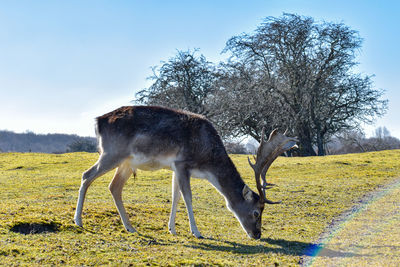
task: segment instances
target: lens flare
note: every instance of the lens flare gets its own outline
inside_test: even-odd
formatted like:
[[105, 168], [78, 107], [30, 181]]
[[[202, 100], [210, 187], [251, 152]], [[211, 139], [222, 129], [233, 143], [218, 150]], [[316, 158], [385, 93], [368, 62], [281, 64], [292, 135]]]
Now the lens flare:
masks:
[[343, 215], [329, 226], [326, 234], [322, 235], [317, 243], [321, 245], [315, 245], [309, 248], [304, 255], [310, 255], [303, 263], [304, 266], [397, 266], [400, 261], [400, 179], [378, 189], [366, 197], [357, 205]]

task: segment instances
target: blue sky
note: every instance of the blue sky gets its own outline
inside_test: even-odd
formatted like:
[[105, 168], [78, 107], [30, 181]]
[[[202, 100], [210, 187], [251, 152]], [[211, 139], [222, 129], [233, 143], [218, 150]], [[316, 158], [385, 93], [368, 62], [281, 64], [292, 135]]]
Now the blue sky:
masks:
[[217, 1], [99, 1], [1, 1], [0, 10], [0, 129], [21, 132], [28, 130], [38, 133], [69, 133], [94, 136], [94, 118], [122, 105], [129, 105], [136, 92], [146, 87], [150, 83], [145, 79], [151, 75], [151, 67], [175, 55], [177, 49], [182, 50], [199, 48], [209, 61], [219, 62], [226, 56], [221, 54], [226, 42], [230, 37], [246, 32], [251, 32], [268, 16], [280, 16], [285, 12], [315, 17], [316, 21], [342, 22], [359, 32], [364, 41], [358, 59], [357, 72], [374, 76], [375, 86], [386, 90], [385, 98], [389, 99], [389, 110], [383, 118], [378, 118], [375, 125], [366, 127], [366, 134], [370, 134], [375, 127], [386, 126], [393, 136], [400, 138], [400, 90], [398, 81], [400, 53], [398, 48], [400, 43], [399, 1], [345, 1], [341, 0], [331, 1], [260, 0], [250, 1], [221, 0]]

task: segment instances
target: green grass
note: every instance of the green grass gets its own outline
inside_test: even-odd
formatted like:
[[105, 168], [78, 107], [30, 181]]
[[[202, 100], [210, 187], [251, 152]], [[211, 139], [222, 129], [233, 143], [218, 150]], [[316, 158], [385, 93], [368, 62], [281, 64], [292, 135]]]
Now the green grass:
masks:
[[[169, 234], [167, 225], [171, 203], [171, 172], [163, 170], [155, 172], [139, 172], [136, 180], [132, 177], [124, 188], [123, 199], [132, 223], [139, 233], [131, 234], [125, 231], [107, 188], [112, 176], [112, 172], [98, 178], [88, 190], [83, 216], [84, 229], [74, 226], [73, 219], [81, 174], [97, 160], [98, 154], [76, 153], [59, 155], [8, 153], [0, 154], [0, 257], [0, 263], [6, 265], [52, 265], [56, 264], [79, 265], [197, 265], [201, 264], [243, 266], [298, 265], [307, 254], [307, 248], [317, 242], [319, 237], [336, 217], [356, 204], [363, 196], [385, 184], [390, 183], [400, 176], [400, 150], [322, 157], [296, 158], [278, 158], [269, 170], [268, 181], [279, 185], [267, 192], [270, 200], [283, 200], [282, 204], [266, 206], [263, 216], [263, 232], [261, 240], [252, 240], [248, 238], [233, 215], [226, 209], [224, 199], [206, 180], [192, 180], [193, 204], [197, 224], [205, 239], [195, 239], [189, 232], [189, 225], [185, 208], [181, 199], [177, 217], [177, 237]], [[255, 190], [255, 181], [245, 156], [233, 155], [232, 159], [248, 185]], [[55, 232], [30, 234], [12, 232], [22, 224], [48, 226]]]

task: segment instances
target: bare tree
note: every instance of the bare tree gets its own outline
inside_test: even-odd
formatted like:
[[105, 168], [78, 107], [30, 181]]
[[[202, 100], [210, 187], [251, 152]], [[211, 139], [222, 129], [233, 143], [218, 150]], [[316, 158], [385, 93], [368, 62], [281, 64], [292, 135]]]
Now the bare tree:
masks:
[[375, 135], [372, 137], [366, 140], [366, 144], [368, 151], [378, 151], [382, 150], [399, 149], [400, 147], [400, 140], [396, 138], [391, 136], [390, 131], [385, 127], [379, 127], [375, 129]]
[[365, 143], [366, 138], [364, 132], [360, 130], [344, 130], [335, 137], [338, 141], [335, 148], [334, 146], [332, 149], [331, 154], [335, 154], [354, 153], [366, 152], [367, 150], [366, 141]]
[[158, 105], [173, 108], [183, 109], [210, 117], [213, 115], [210, 109], [208, 108], [211, 94], [213, 93], [215, 80], [215, 68], [213, 64], [207, 61], [204, 55], [196, 56], [197, 50], [189, 51], [178, 51], [175, 57], [171, 58], [166, 62], [160, 62], [163, 64], [159, 67], [153, 67], [153, 76], [147, 78], [154, 82], [151, 86], [140, 91], [136, 95], [136, 102], [151, 105]]
[[280, 103], [280, 99], [274, 96], [271, 90], [270, 80], [264, 77], [251, 62], [245, 64], [241, 62], [228, 62], [220, 65], [217, 85], [218, 89], [215, 92], [215, 100], [212, 107], [216, 116], [212, 119], [220, 132], [226, 137], [233, 137], [249, 135], [259, 141], [261, 138], [261, 129], [265, 128], [269, 132], [278, 127], [285, 128], [291, 128], [290, 120], [286, 120], [286, 116], [283, 114], [288, 114], [285, 106]]
[[[266, 18], [263, 24], [257, 28], [253, 34], [244, 34], [230, 38], [224, 51], [231, 53], [231, 57], [229, 67], [240, 64], [251, 67], [252, 79], [257, 81], [258, 86], [248, 86], [239, 92], [256, 90], [255, 98], [261, 103], [272, 104], [273, 114], [269, 111], [263, 113], [266, 108], [261, 105], [254, 105], [252, 109], [244, 110], [273, 122], [279, 120], [271, 117], [278, 116], [286, 121], [283, 125], [293, 124], [295, 133], [300, 138], [300, 148], [302, 155], [316, 155], [314, 144], [318, 149], [318, 155], [325, 155], [324, 145], [331, 136], [338, 131], [354, 127], [360, 121], [369, 122], [375, 115], [381, 115], [386, 111], [387, 101], [381, 99], [383, 91], [374, 88], [370, 76], [363, 76], [354, 72], [356, 52], [361, 46], [361, 39], [355, 31], [341, 23], [315, 23], [311, 17], [304, 17], [292, 14], [285, 14], [280, 18], [270, 17]], [[278, 103], [279, 109], [274, 108], [274, 103]], [[241, 130], [246, 131], [247, 124]], [[240, 114], [246, 117], [252, 116]], [[252, 135], [251, 130], [247, 133]]]
[[389, 131], [386, 127], [380, 127], [375, 130], [375, 135], [369, 138], [366, 138], [364, 133], [360, 130], [346, 130], [341, 132], [334, 137], [336, 138], [332, 138], [330, 146], [330, 153], [333, 154], [358, 153], [362, 152], [375, 151], [396, 149], [400, 149], [400, 140], [392, 136]]
[[375, 133], [374, 137], [378, 139], [385, 139], [391, 136], [390, 131], [384, 126], [385, 127], [380, 127], [376, 128], [374, 132], [375, 132]]
[[228, 41], [224, 52], [229, 52], [231, 56], [228, 62], [221, 63], [218, 69], [203, 56], [196, 57], [196, 51], [178, 51], [176, 56], [163, 63], [161, 67], [154, 67], [154, 75], [149, 78], [154, 82], [151, 86], [137, 93], [137, 102], [183, 109], [202, 114], [212, 121], [221, 135], [225, 140], [234, 137], [249, 135], [259, 141], [262, 127], [269, 131], [277, 127], [293, 129], [291, 134], [298, 135], [300, 155], [324, 155], [327, 142], [338, 132], [357, 128], [360, 122], [370, 122], [377, 116], [384, 114], [387, 108], [387, 100], [382, 100], [383, 90], [374, 88], [372, 77], [359, 74], [354, 71], [355, 59], [362, 41], [357, 32], [341, 23], [316, 23], [312, 18], [291, 14], [285, 14], [279, 18], [269, 17], [251, 34], [244, 34], [233, 37]]

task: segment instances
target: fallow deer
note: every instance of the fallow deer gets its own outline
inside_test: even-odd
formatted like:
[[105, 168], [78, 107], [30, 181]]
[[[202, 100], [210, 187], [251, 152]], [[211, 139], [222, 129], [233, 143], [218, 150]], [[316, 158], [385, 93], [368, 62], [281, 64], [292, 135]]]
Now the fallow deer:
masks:
[[94, 180], [112, 169], [117, 168], [109, 187], [123, 224], [127, 231], [136, 232], [129, 220], [122, 201], [122, 189], [127, 180], [137, 169], [152, 170], [167, 168], [173, 170], [172, 183], [172, 206], [168, 225], [170, 233], [175, 234], [175, 217], [179, 199], [182, 194], [187, 209], [191, 231], [196, 238], [202, 237], [196, 225], [192, 207], [192, 194], [190, 186], [190, 177], [203, 178], [208, 180], [225, 198], [227, 207], [234, 214], [249, 237], [259, 239], [261, 235], [261, 217], [265, 203], [271, 204], [276, 203], [265, 199], [265, 174], [272, 163], [279, 155], [295, 146], [297, 140], [278, 133], [274, 130], [270, 135], [269, 140], [265, 142], [263, 133], [262, 141], [258, 149], [255, 164], [249, 162], [254, 170], [259, 195], [255, 193], [245, 184], [228, 155], [216, 130], [208, 120], [200, 115], [184, 111], [152, 106], [127, 106], [115, 110], [97, 118], [96, 130], [98, 139], [100, 156], [97, 162], [93, 166], [83, 173], [74, 220], [78, 226], [82, 226], [82, 210], [87, 189]]

